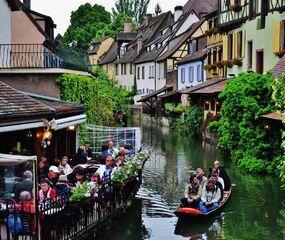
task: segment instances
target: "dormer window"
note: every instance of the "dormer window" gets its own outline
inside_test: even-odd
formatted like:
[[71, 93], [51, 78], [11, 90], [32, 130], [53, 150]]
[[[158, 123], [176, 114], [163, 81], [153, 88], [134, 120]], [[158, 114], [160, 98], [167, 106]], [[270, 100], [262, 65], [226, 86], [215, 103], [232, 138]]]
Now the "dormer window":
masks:
[[192, 39], [189, 44], [189, 53], [192, 53], [190, 54], [197, 52], [198, 48], [197, 39]]

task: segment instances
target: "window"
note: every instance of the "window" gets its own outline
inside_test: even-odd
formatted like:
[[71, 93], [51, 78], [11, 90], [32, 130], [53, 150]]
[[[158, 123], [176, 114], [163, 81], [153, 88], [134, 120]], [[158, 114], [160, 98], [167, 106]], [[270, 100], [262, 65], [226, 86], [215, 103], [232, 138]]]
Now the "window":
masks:
[[247, 48], [248, 52], [247, 56], [248, 54], [247, 58], [248, 56], [248, 70], [251, 70], [252, 68], [252, 60], [253, 48], [252, 41], [248, 41], [248, 46]]
[[202, 81], [202, 74], [201, 69], [201, 65], [197, 65], [196, 69], [197, 67], [196, 72], [197, 70], [197, 81], [200, 82]]
[[217, 61], [217, 50], [215, 47], [213, 50], [213, 63], [216, 63]]
[[134, 64], [130, 63], [130, 74], [133, 74], [133, 65]]
[[193, 53], [197, 52], [197, 41], [198, 40], [194, 39], [190, 41], [189, 52], [189, 53]]
[[124, 66], [123, 65], [125, 64], [121, 64], [121, 75], [124, 75]]
[[263, 50], [257, 50], [256, 53], [256, 73], [258, 73], [263, 74], [264, 68], [264, 54]]
[[221, 62], [222, 62], [223, 53], [223, 49], [221, 45], [218, 49], [218, 61]]
[[189, 69], [189, 83], [193, 83], [194, 79], [194, 66], [190, 66]]
[[243, 33], [242, 31], [241, 31], [237, 33], [237, 56], [238, 58], [242, 58], [243, 41], [242, 43], [243, 35], [242, 37]]
[[145, 68], [146, 67], [142, 66], [142, 79], [145, 79]]
[[152, 78], [152, 71], [151, 73], [152, 69], [150, 65], [149, 68], [149, 78]]
[[185, 68], [182, 68], [181, 71], [181, 83], [185, 83]]
[[119, 73], [119, 67], [117, 63], [115, 66], [115, 74], [118, 75]]
[[228, 60], [232, 60], [233, 56], [233, 34], [229, 34], [228, 37]]
[[208, 63], [210, 66], [211, 62], [211, 50], [209, 50], [207, 58], [208, 58]]
[[210, 103], [207, 99], [204, 103], [204, 110], [206, 110], [206, 111], [210, 109]]
[[285, 50], [285, 20], [282, 20], [280, 23], [280, 43], [279, 50]]
[[210, 102], [211, 104], [211, 111], [215, 111], [215, 100], [213, 99], [212, 98]]
[[137, 79], [140, 79], [140, 67], [138, 67], [137, 70]]
[[257, 4], [256, 0], [253, 0], [249, 1], [249, 19], [251, 20], [256, 18], [256, 14]]
[[123, 63], [123, 73], [125, 76], [127, 72], [126, 68], [127, 70], [127, 64], [125, 63]]

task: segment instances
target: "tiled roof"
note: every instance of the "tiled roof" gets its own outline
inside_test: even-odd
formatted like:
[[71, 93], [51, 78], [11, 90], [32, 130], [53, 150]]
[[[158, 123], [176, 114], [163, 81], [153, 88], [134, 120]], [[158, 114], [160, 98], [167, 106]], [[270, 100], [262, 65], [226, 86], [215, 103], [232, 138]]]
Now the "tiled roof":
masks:
[[284, 74], [285, 72], [285, 54], [283, 57], [279, 59], [278, 63], [273, 67], [272, 71], [272, 75], [276, 77], [277, 78], [279, 78], [283, 72]]
[[275, 112], [272, 113], [261, 115], [261, 117], [274, 120], [282, 121], [281, 115], [279, 113]]
[[186, 4], [185, 4], [183, 8], [183, 12], [185, 12], [194, 11], [197, 16], [200, 17], [200, 14], [205, 13], [207, 13], [213, 10], [213, 8], [217, 6], [218, 2], [218, 0], [188, 0]]
[[137, 32], [119, 32], [117, 36], [117, 40], [120, 41], [131, 41], [135, 40], [137, 36]]
[[130, 50], [125, 53], [122, 57], [115, 62], [116, 63], [126, 63], [133, 62], [137, 56], [137, 49], [136, 44], [133, 44], [130, 48]]
[[162, 95], [158, 95], [160, 96], [158, 97], [163, 99], [171, 97], [175, 95], [181, 95], [180, 91], [176, 90], [177, 91], [171, 91], [166, 93]]
[[205, 50], [201, 50], [203, 51], [196, 52], [192, 54], [188, 54], [179, 61], [178, 60], [177, 65], [179, 65], [192, 62], [203, 59], [205, 59], [207, 55], [207, 51]]
[[136, 102], [142, 102], [146, 101], [151, 98], [154, 97], [155, 97], [159, 94], [166, 91], [171, 91], [173, 88], [173, 86], [169, 85], [165, 85], [163, 88], [159, 89], [148, 95], [144, 96], [139, 100]]
[[189, 29], [189, 30], [184, 33], [181, 35], [169, 41], [169, 47], [168, 45], [169, 50], [167, 51], [158, 58], [157, 61], [162, 61], [173, 55], [188, 39], [188, 38], [192, 36], [195, 32], [202, 24], [205, 20], [201, 20], [197, 22], [192, 24]]
[[224, 80], [217, 82], [214, 84], [198, 89], [193, 91], [193, 89], [190, 93], [190, 95], [193, 94], [217, 94], [223, 91], [228, 80]]
[[114, 62], [117, 58], [117, 52], [118, 46], [117, 41], [114, 41], [113, 43], [105, 55], [99, 63], [99, 65], [102, 65]]
[[53, 114], [54, 110], [50, 107], [30, 97], [7, 85], [2, 82], [0, 82], [0, 93], [1, 91], [0, 100], [0, 119], [16, 118], [23, 117], [27, 117], [31, 118], [34, 116], [45, 115], [49, 115]]
[[154, 49], [150, 51], [148, 51], [144, 50], [136, 59], [134, 62], [137, 64], [139, 63], [150, 62], [154, 61], [160, 54], [162, 52], [163, 48], [157, 48], [159, 49]]
[[208, 79], [208, 80], [202, 83], [197, 85], [180, 91], [180, 92], [184, 94], [188, 94], [197, 90], [213, 85], [225, 80], [226, 79], [216, 78], [211, 78], [213, 79]]

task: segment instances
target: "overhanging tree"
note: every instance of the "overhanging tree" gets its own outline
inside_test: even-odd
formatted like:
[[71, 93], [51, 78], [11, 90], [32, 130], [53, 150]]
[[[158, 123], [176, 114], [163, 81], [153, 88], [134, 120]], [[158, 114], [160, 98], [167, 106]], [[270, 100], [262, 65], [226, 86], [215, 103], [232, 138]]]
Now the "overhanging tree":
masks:
[[144, 17], [146, 14], [147, 10], [150, 0], [116, 0], [115, 5], [114, 9], [113, 7], [112, 10], [113, 18], [116, 18], [117, 15], [122, 14], [122, 13], [133, 17], [133, 20], [137, 23], [135, 24], [140, 24], [144, 21]]
[[158, 16], [162, 11], [161, 7], [160, 6], [158, 2], [155, 7], [155, 15]]

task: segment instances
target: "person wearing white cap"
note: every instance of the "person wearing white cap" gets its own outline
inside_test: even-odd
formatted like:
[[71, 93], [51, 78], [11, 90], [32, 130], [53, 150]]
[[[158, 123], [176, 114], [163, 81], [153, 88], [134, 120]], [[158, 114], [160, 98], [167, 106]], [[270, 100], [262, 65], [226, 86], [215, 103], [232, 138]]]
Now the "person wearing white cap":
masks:
[[59, 169], [57, 169], [59, 168], [55, 166], [51, 166], [50, 165], [48, 174], [41, 174], [39, 177], [39, 181], [40, 183], [41, 179], [48, 178], [51, 183], [51, 187], [53, 188], [55, 187], [57, 182], [58, 182], [58, 176], [60, 173]]

